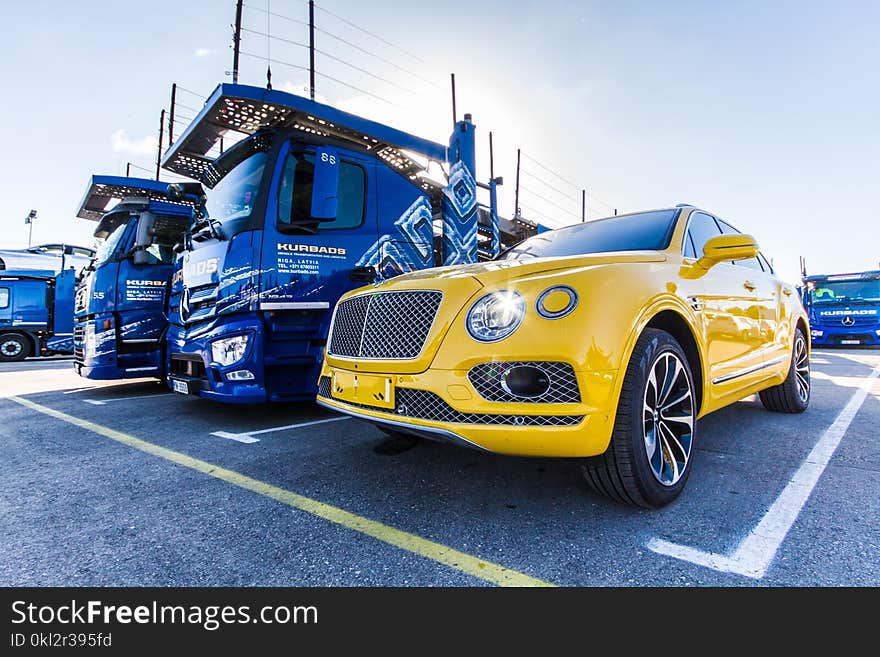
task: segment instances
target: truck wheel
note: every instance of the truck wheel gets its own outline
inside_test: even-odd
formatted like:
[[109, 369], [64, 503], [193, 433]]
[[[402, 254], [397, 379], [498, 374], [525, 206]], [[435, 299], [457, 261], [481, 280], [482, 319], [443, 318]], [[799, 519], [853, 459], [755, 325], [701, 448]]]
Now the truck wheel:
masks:
[[773, 412], [790, 413], [802, 413], [808, 408], [810, 397], [810, 373], [809, 356], [805, 334], [799, 328], [796, 329], [788, 375], [784, 381], [780, 384], [759, 392], [760, 400], [766, 409]]
[[0, 334], [0, 361], [10, 362], [23, 360], [30, 355], [30, 342], [25, 336], [15, 333]]
[[672, 502], [682, 491], [690, 475], [697, 408], [695, 400], [693, 377], [686, 355], [677, 341], [668, 332], [647, 328], [638, 339], [625, 374], [610, 445], [604, 454], [587, 460], [583, 468], [584, 475], [591, 489], [618, 502], [648, 508], [658, 508]]

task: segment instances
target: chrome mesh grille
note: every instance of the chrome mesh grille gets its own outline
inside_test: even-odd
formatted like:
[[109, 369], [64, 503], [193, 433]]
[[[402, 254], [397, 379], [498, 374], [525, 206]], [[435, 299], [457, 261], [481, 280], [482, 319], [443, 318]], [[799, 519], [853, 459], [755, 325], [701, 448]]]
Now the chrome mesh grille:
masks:
[[[576, 376], [572, 366], [568, 363], [549, 361], [514, 361], [510, 362], [489, 362], [476, 365], [468, 373], [468, 379], [481, 397], [488, 401], [523, 403], [580, 403], [581, 399]], [[539, 397], [520, 397], [507, 392], [501, 385], [505, 374], [511, 367], [526, 366], [539, 368], [547, 374], [550, 382], [547, 392]]]
[[442, 299], [442, 292], [418, 290], [414, 291], [384, 292], [355, 296], [338, 304], [330, 340], [329, 353], [336, 356], [371, 359], [413, 359], [421, 353]]
[[[343, 401], [348, 406], [417, 419], [448, 423], [523, 426], [574, 426], [583, 421], [584, 415], [522, 415], [475, 413], [466, 413], [458, 411], [450, 406], [435, 393], [425, 390], [406, 388], [399, 388], [395, 390], [397, 408], [393, 411], [379, 407]], [[321, 377], [319, 384], [319, 396], [332, 399], [329, 377]]]
[[329, 350], [331, 354], [343, 356], [357, 356], [360, 352], [360, 344], [370, 297], [366, 295], [360, 295], [344, 301], [337, 305], [333, 326]]

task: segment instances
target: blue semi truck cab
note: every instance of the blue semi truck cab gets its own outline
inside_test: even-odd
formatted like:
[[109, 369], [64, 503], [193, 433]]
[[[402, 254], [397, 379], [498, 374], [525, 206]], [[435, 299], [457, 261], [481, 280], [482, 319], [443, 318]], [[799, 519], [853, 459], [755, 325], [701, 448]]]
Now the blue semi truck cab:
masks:
[[[498, 179], [480, 183], [475, 178], [475, 128], [469, 116], [455, 123], [449, 144], [439, 144], [299, 96], [256, 87], [219, 84], [203, 109], [165, 154], [163, 167], [199, 181], [206, 187], [206, 206], [184, 239], [184, 248], [177, 261], [169, 305], [168, 384], [175, 391], [226, 402], [247, 403], [314, 398], [334, 304], [345, 291], [370, 281], [436, 265], [466, 263], [494, 256], [504, 244], [495, 202]], [[442, 170], [439, 181], [426, 174], [429, 161]]]
[[54, 270], [20, 269], [0, 271], [0, 361], [20, 361], [29, 356], [42, 356], [73, 353], [73, 309], [76, 272], [71, 268], [63, 268], [57, 274]]
[[880, 346], [880, 270], [844, 274], [822, 275], [812, 275], [803, 277], [802, 297], [810, 318], [812, 345], [871, 345]]
[[167, 304], [175, 257], [174, 246], [179, 243], [192, 218], [192, 205], [189, 201], [169, 202], [166, 196], [168, 183], [136, 178], [112, 176], [92, 176], [76, 216], [97, 222], [94, 234], [100, 243], [95, 256], [83, 274], [75, 296], [74, 367], [81, 376], [92, 379], [117, 379], [139, 377], [165, 378], [165, 339], [167, 328]]

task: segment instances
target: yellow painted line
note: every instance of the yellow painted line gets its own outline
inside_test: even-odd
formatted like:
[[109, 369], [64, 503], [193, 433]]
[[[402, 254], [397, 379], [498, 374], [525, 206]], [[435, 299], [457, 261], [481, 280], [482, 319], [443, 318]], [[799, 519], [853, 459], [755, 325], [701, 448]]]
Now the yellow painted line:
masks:
[[264, 482], [115, 430], [47, 407], [17, 396], [8, 396], [10, 400], [35, 411], [87, 430], [128, 446], [264, 496], [349, 529], [354, 530], [388, 544], [424, 557], [474, 577], [502, 586], [529, 587], [554, 585], [525, 574], [479, 558], [441, 544]]

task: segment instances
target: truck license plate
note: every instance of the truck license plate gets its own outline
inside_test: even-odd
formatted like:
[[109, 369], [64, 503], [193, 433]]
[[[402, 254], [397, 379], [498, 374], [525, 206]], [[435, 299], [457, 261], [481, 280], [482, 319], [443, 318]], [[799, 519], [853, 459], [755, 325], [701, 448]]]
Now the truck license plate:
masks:
[[857, 340], [845, 340], [845, 339], [840, 341], [841, 344], [854, 345], [859, 345], [861, 341]]
[[178, 380], [173, 380], [173, 388], [174, 392], [184, 394], [189, 394], [188, 384], [186, 381]]

